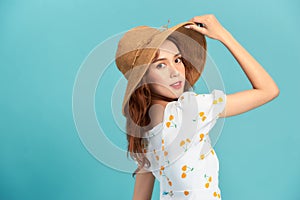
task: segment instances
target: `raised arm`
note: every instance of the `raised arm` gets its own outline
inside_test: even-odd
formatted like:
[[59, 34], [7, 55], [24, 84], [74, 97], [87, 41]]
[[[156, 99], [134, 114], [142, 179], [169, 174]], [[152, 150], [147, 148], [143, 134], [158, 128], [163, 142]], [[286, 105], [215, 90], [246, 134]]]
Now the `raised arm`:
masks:
[[195, 25], [191, 25], [190, 28], [200, 32], [213, 39], [221, 41], [231, 53], [237, 61], [248, 78], [252, 85], [253, 89], [246, 90], [242, 91], [232, 94], [226, 95], [226, 105], [224, 111], [218, 116], [223, 117], [227, 117], [240, 114], [260, 106], [270, 101], [279, 95], [279, 89], [276, 84], [271, 77], [257, 61], [242, 47], [239, 43], [217, 20], [214, 15], [204, 15], [193, 18], [189, 21], [205, 23], [205, 27], [199, 27]]
[[136, 174], [133, 198], [133, 200], [151, 200], [153, 189], [155, 178], [152, 173], [152, 172], [145, 171], [142, 169]]

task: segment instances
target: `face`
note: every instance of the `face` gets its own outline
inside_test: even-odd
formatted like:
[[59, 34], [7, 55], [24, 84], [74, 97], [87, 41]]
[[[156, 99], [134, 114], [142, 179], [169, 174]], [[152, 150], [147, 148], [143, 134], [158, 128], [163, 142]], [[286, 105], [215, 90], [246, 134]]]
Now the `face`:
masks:
[[151, 84], [150, 86], [151, 90], [159, 94], [172, 98], [177, 98], [184, 92], [185, 76], [185, 67], [182, 61], [181, 55], [176, 45], [172, 41], [166, 40], [160, 47], [160, 52], [158, 57], [153, 62], [150, 66], [145, 76], [144, 76], [146, 83]]

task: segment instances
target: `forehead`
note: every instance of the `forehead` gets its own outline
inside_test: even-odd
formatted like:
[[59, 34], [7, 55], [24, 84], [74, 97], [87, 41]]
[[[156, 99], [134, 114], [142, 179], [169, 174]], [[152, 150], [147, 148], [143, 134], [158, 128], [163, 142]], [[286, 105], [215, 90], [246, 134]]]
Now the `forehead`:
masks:
[[161, 53], [167, 53], [165, 52], [175, 54], [179, 53], [179, 51], [177, 47], [173, 42], [169, 40], [166, 40], [161, 44], [160, 48], [159, 48]]

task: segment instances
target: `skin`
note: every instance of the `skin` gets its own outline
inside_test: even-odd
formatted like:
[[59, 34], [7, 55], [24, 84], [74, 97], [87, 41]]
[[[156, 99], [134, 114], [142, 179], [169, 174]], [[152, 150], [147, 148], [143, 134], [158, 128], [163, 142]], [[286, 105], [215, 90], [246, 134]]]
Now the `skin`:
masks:
[[[143, 78], [146, 83], [153, 83], [150, 86], [151, 90], [159, 94], [172, 98], [177, 98], [184, 92], [185, 78], [185, 67], [182, 61], [180, 52], [175, 44], [171, 41], [165, 40], [160, 47], [160, 53], [157, 59], [165, 59], [163, 60], [159, 60], [155, 62], [155, 60], [149, 67], [148, 71]], [[151, 119], [150, 128], [155, 126], [162, 121], [163, 117], [164, 108], [168, 102], [163, 100], [152, 100], [152, 105], [149, 111], [149, 114]], [[182, 81], [182, 85], [180, 89], [176, 89], [170, 86], [178, 81]]]
[[[213, 14], [207, 14], [209, 15], [197, 16], [188, 21], [195, 22], [200, 22], [205, 24], [205, 27], [199, 27], [195, 25], [191, 25], [190, 28], [201, 33], [210, 38], [220, 41], [231, 53], [237, 61], [252, 85], [252, 89], [245, 90], [226, 95], [226, 103], [224, 111], [218, 117], [228, 117], [240, 114], [249, 111], [266, 103], [272, 100], [278, 96], [280, 92], [276, 84], [268, 73], [264, 69], [239, 43], [219, 22]], [[141, 173], [137, 173], [133, 199], [140, 199], [142, 200], [151, 199], [154, 181], [154, 177], [151, 172], [142, 169]], [[161, 101], [157, 103], [164, 105]]]
[[[185, 72], [185, 67], [183, 63], [181, 58], [181, 54], [177, 55], [175, 54], [180, 53], [176, 45], [172, 42], [166, 39], [160, 47], [160, 53], [158, 59], [165, 58], [165, 60], [161, 60], [154, 62], [150, 65], [148, 70], [144, 78], [148, 83], [154, 83], [150, 85], [152, 90], [160, 94], [173, 98], [178, 97], [182, 94], [184, 90]], [[170, 85], [178, 81], [182, 81], [182, 87], [179, 89], [175, 89], [172, 87]], [[155, 104], [156, 103], [166, 104], [162, 101], [158, 100], [154, 100]]]

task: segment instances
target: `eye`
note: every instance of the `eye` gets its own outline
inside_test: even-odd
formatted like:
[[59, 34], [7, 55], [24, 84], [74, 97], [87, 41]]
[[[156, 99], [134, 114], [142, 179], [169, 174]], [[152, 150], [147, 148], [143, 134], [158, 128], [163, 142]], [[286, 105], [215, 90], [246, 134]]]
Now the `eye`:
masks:
[[164, 63], [161, 63], [157, 65], [156, 68], [162, 68], [162, 65], [164, 65]]
[[175, 59], [180, 61], [176, 63], [178, 63], [182, 62], [182, 57], [179, 57]]

